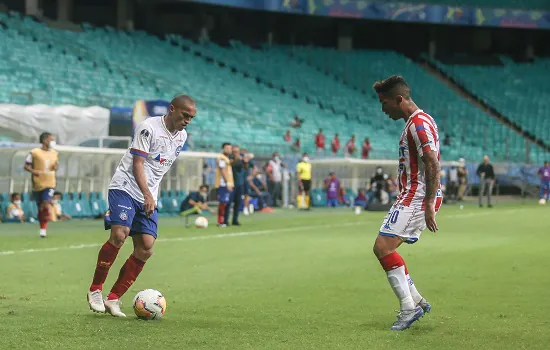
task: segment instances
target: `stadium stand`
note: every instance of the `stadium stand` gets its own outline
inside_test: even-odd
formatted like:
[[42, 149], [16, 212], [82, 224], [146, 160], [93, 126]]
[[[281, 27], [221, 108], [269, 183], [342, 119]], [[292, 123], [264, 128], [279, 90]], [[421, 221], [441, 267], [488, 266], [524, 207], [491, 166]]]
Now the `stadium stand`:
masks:
[[550, 59], [538, 59], [530, 63], [516, 63], [505, 57], [501, 58], [502, 65], [469, 65], [447, 64], [437, 61], [437, 66], [455, 79], [461, 85], [483, 101], [517, 124], [525, 131], [547, 143], [550, 138], [550, 120], [548, 117], [547, 102], [550, 97], [550, 88], [547, 83], [547, 78], [550, 74]]
[[[274, 150], [285, 151], [289, 146], [283, 140], [283, 135], [293, 117], [298, 115], [305, 120], [302, 129], [293, 129], [293, 139], [300, 137], [303, 151], [314, 152], [313, 137], [319, 128], [325, 129], [328, 140], [337, 132], [343, 144], [353, 134], [357, 135], [357, 147], [364, 137], [371, 137], [373, 149], [372, 158], [388, 157], [393, 153], [395, 138], [403, 127], [398, 123], [389, 123], [380, 116], [380, 107], [370, 86], [374, 80], [396, 73], [403, 74], [412, 83], [417, 101], [439, 121], [442, 138], [451, 135], [454, 144], [442, 152], [445, 159], [455, 159], [463, 155], [476, 160], [486, 153], [496, 160], [525, 161], [525, 139], [473, 106], [418, 65], [397, 53], [385, 51], [357, 51], [345, 53], [326, 49], [276, 47], [257, 50], [235, 41], [230, 47], [222, 47], [210, 42], [197, 43], [171, 34], [164, 40], [141, 31], [125, 32], [83, 24], [81, 32], [53, 29], [33, 19], [13, 13], [0, 14], [0, 34], [5, 40], [0, 41], [0, 100], [21, 104], [35, 103], [116, 106], [132, 106], [137, 99], [171, 99], [175, 87], [197, 98], [200, 108], [192, 129], [202, 136], [194, 141], [201, 148], [218, 149], [221, 135], [231, 135], [232, 140], [259, 153], [267, 154]], [[530, 159], [541, 162], [545, 152], [532, 146]], [[486, 146], [498, 143], [505, 146], [499, 148]], [[485, 140], [485, 147], [480, 147], [480, 140]]]
[[391, 0], [389, 1], [404, 3], [402, 2], [411, 3], [434, 4], [440, 5], [459, 6], [464, 6], [488, 8], [503, 8], [516, 9], [533, 10], [540, 9], [538, 10], [550, 9], [550, 3], [546, 0], [532, 0], [528, 1], [520, 0], [503, 0], [505, 1], [497, 0], [405, 0], [407, 1], [399, 0]]

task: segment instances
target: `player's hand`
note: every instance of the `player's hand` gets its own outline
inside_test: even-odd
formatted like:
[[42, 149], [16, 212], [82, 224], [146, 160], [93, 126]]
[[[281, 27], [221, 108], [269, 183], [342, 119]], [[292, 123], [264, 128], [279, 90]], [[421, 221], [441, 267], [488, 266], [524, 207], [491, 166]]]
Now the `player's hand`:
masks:
[[425, 216], [425, 220], [427, 228], [432, 232], [437, 232], [438, 228], [435, 218], [435, 204], [431, 204], [427, 206], [426, 205]]
[[227, 186], [227, 189], [230, 191], [228, 192], [232, 192], [234, 188], [234, 185], [231, 185], [231, 184]]
[[153, 214], [155, 207], [155, 202], [152, 196], [153, 195], [147, 195], [145, 196], [144, 197], [144, 210], [148, 218]]
[[41, 172], [38, 170], [34, 170], [33, 168], [32, 174], [35, 176], [39, 176]]

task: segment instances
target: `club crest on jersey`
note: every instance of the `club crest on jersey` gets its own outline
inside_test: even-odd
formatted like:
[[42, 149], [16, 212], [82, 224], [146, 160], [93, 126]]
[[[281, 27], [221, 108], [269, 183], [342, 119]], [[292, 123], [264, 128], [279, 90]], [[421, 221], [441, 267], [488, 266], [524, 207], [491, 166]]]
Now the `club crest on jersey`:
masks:
[[178, 157], [182, 149], [182, 146], [181, 145], [177, 147], [175, 151], [176, 158], [177, 157]]

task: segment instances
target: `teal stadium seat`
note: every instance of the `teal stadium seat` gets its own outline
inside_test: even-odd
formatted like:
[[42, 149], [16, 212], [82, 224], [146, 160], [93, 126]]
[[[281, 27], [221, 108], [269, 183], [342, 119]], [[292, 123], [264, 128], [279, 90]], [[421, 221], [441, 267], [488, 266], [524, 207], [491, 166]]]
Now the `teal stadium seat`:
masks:
[[[406, 77], [413, 87], [416, 101], [435, 117], [440, 127], [440, 136], [452, 135], [452, 147], [442, 146], [442, 160], [453, 160], [466, 155], [475, 162], [488, 152], [495, 160], [525, 161], [525, 139], [472, 105], [421, 67], [400, 54], [388, 51], [362, 50], [344, 52], [323, 48], [278, 46], [254, 49], [237, 41], [232, 42], [230, 47], [222, 47], [208, 41], [196, 43], [177, 35], [167, 35], [164, 39], [139, 31], [125, 32], [82, 24], [82, 33], [51, 28], [31, 18], [10, 13], [1, 18], [6, 27], [0, 26], [0, 54], [0, 96], [7, 96], [6, 102], [114, 106], [130, 106], [138, 99], [171, 99], [174, 89], [185, 91], [196, 98], [199, 106], [198, 114], [189, 130], [201, 136], [194, 143], [200, 148], [218, 149], [221, 129], [236, 136], [233, 141], [254, 150], [256, 154], [269, 154], [275, 150], [291, 152], [282, 137], [295, 114], [305, 119], [301, 129], [292, 129], [292, 139], [299, 137], [305, 151], [314, 152], [313, 137], [319, 128], [324, 129], [329, 142], [334, 133], [338, 133], [343, 145], [352, 134], [357, 134], [358, 146], [364, 137], [370, 137], [373, 148], [370, 158], [387, 158], [395, 155], [395, 143], [401, 132], [402, 124], [388, 122], [381, 113], [379, 104], [371, 89], [371, 82], [398, 72]], [[501, 74], [523, 77], [517, 87], [494, 94], [511, 97], [501, 100], [501, 109], [530, 112], [514, 113], [512, 117], [542, 139], [548, 139], [548, 118], [534, 118], [547, 110], [543, 104], [529, 102], [530, 96], [537, 96], [538, 101], [546, 101], [545, 95], [534, 95], [527, 82], [531, 80], [544, 85], [549, 62], [539, 60], [532, 65], [519, 67], [511, 66]], [[481, 78], [471, 80], [475, 90], [485, 90], [481, 76], [495, 73], [487, 71], [471, 73]], [[534, 146], [531, 153], [540, 160], [547, 153]], [[242, 71], [274, 86], [270, 87], [243, 76]], [[225, 63], [227, 68], [206, 60], [204, 56]], [[175, 79], [182, 71], [186, 71], [186, 80]], [[520, 0], [510, 0], [503, 3], [518, 6]], [[509, 144], [505, 149], [492, 147], [496, 144]], [[479, 139], [486, 139], [487, 143], [480, 148]], [[547, 0], [535, 0], [533, 7]], [[234, 74], [229, 67], [235, 67], [239, 72]], [[158, 208], [161, 212], [170, 208]]]

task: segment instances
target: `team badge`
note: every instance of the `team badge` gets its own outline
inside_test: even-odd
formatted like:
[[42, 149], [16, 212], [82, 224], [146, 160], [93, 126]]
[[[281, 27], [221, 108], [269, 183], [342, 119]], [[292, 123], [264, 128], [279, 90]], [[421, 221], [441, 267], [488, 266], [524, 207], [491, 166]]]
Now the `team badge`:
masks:
[[122, 211], [119, 216], [121, 220], [126, 221], [128, 219], [128, 215], [126, 211]]
[[140, 132], [140, 135], [145, 138], [148, 138], [150, 134], [148, 130], [144, 129]]
[[181, 145], [177, 147], [175, 151], [176, 158], [177, 157], [178, 157], [182, 149], [182, 146]]

